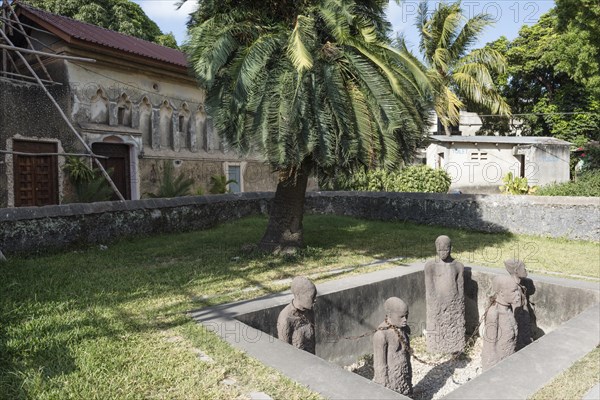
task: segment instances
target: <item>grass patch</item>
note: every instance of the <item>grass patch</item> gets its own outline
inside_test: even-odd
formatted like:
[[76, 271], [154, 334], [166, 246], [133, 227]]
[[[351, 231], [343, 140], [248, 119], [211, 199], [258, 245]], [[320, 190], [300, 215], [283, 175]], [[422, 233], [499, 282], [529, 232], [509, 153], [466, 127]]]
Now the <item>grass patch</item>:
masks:
[[[443, 232], [453, 238], [456, 257], [465, 263], [501, 267], [504, 259], [516, 256], [525, 260], [529, 269], [598, 277], [599, 246], [593, 243], [500, 234], [484, 234], [452, 229], [400, 223], [363, 221], [350, 218], [329, 216], [308, 216], [305, 220], [306, 249], [293, 256], [275, 256], [244, 253], [241, 249], [246, 244], [258, 242], [266, 226], [265, 218], [253, 217], [205, 231], [165, 235], [116, 243], [103, 250], [95, 248], [27, 259], [13, 259], [0, 265], [0, 399], [67, 399], [71, 398], [102, 399], [112, 398], [125, 399], [230, 399], [244, 396], [253, 391], [263, 391], [275, 398], [288, 399], [318, 398], [307, 390], [227, 345], [188, 318], [185, 311], [213, 304], [249, 298], [286, 289], [287, 285], [276, 281], [298, 275], [323, 274], [343, 267], [354, 266], [353, 274], [389, 267], [391, 265], [361, 266], [374, 260], [405, 256], [405, 262], [434, 257], [433, 240]], [[199, 351], [209, 356], [213, 362], [199, 360]], [[222, 384], [229, 377], [234, 384]]]
[[595, 385], [600, 381], [600, 346], [595, 349], [583, 358], [574, 363], [570, 368], [557, 377], [549, 384], [532, 396], [530, 400], [576, 399], [580, 399]]

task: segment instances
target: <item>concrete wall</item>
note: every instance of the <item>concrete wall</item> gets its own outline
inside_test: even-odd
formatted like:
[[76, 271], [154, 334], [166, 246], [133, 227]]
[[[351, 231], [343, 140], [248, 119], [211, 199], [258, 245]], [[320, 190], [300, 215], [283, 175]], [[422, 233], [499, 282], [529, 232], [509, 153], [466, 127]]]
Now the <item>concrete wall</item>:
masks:
[[[352, 364], [361, 356], [372, 353], [372, 335], [356, 339], [344, 339], [373, 331], [382, 322], [385, 315], [383, 304], [387, 298], [394, 296], [402, 298], [409, 305], [409, 323], [412, 337], [421, 336], [426, 326], [425, 288], [422, 263], [348, 278], [318, 285], [319, 294], [315, 305], [316, 337], [316, 355], [326, 360], [342, 366]], [[530, 300], [534, 305], [537, 326], [536, 339], [549, 333], [598, 302], [600, 294], [594, 284], [534, 275], [529, 280], [532, 288]], [[467, 335], [473, 333], [489, 304], [489, 298], [493, 293], [491, 286], [494, 276], [507, 275], [505, 270], [466, 266], [465, 271], [465, 299], [467, 327]], [[245, 302], [243, 308], [250, 310], [234, 316], [241, 322], [277, 338], [276, 326], [278, 314], [285, 306], [280, 297], [274, 297], [270, 304], [260, 299], [256, 300], [262, 307], [252, 307], [252, 302]], [[219, 306], [232, 315], [236, 314], [235, 302], [232, 309], [228, 309], [228, 305]]]
[[[464, 111], [460, 111], [459, 120], [459, 131], [461, 132], [461, 136], [475, 136], [481, 128], [482, 122], [481, 118], [479, 117], [477, 113]], [[443, 131], [438, 133], [438, 118], [435, 112], [431, 112], [429, 119], [430, 124], [429, 133], [431, 135], [445, 134]]]
[[[359, 336], [374, 330], [382, 323], [385, 317], [383, 306], [386, 299], [393, 296], [402, 298], [410, 306], [409, 324], [414, 336], [420, 336], [425, 328], [425, 292], [423, 272], [391, 276], [386, 279], [373, 282], [364, 282], [359, 286], [320, 294], [315, 305], [316, 335], [316, 355], [326, 360], [342, 366], [354, 363], [360, 356], [372, 353], [372, 336], [368, 335], [357, 339], [343, 339], [347, 337]], [[279, 313], [286, 304], [241, 315], [237, 319], [250, 326], [277, 337], [276, 326]]]
[[[541, 144], [537, 144], [525, 149], [526, 167], [526, 177], [528, 172], [532, 178], [527, 177], [531, 185], [536, 185], [540, 186], [554, 183], [567, 182], [570, 178], [570, 151], [569, 146]], [[528, 167], [529, 164], [533, 167]]]
[[[126, 237], [207, 228], [218, 223], [248, 215], [265, 213], [274, 193], [245, 193], [234, 195], [183, 197], [171, 199], [151, 199], [123, 202], [108, 202], [25, 208], [0, 209], [0, 248], [6, 254], [30, 254], [45, 251], [55, 251], [79, 244], [104, 243]], [[486, 232], [499, 232], [506, 231], [515, 233], [600, 241], [600, 198], [588, 198], [516, 196], [451, 195], [411, 193], [326, 192], [307, 193], [306, 209], [307, 213], [343, 215], [372, 220], [407, 221], [423, 224], [454, 227]]]
[[[600, 322], [598, 309], [599, 291], [597, 283], [531, 275], [531, 279], [536, 287], [536, 292], [532, 299], [536, 304], [538, 325], [549, 327], [541, 338], [452, 392], [445, 398], [462, 399], [526, 399], [579, 359], [597, 347]], [[293, 299], [290, 290], [250, 300], [204, 308], [190, 312], [189, 316], [230, 344], [294, 380], [329, 398], [377, 399], [407, 399], [407, 397], [388, 391], [366, 379], [276, 339], [271, 334], [279, 311]], [[411, 314], [409, 319], [414, 335], [419, 335], [413, 314], [420, 307], [409, 302], [413, 299], [424, 299], [423, 262], [411, 265], [392, 268], [317, 284], [318, 296], [315, 306], [317, 330], [337, 326], [340, 317], [348, 327], [353, 324], [358, 327], [355, 331], [369, 334], [363, 321], [383, 319], [383, 310], [371, 301], [382, 294], [410, 298], [408, 304]], [[476, 300], [484, 296], [487, 288], [493, 277], [507, 272], [497, 269], [470, 266], [466, 276], [466, 297], [467, 317], [472, 306], [476, 309], [470, 315], [483, 315], [487, 305]], [[347, 343], [338, 349], [345, 354], [330, 354], [327, 358], [340, 361], [346, 358], [353, 362], [359, 357], [372, 352], [369, 341], [341, 340]], [[317, 340], [317, 355], [325, 355], [334, 344]], [[336, 311], [329, 313], [320, 309], [342, 306], [341, 315]], [[247, 323], [268, 327], [264, 332]], [[398, 284], [388, 288], [387, 280]]]

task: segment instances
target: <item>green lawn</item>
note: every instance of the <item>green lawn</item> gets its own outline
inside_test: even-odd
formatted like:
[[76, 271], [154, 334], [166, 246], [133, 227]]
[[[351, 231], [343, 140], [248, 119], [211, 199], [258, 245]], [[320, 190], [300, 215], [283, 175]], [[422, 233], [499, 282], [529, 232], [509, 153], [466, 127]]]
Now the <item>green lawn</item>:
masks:
[[[249, 218], [206, 231], [165, 235], [110, 244], [105, 251], [98, 247], [31, 259], [13, 259], [0, 265], [0, 398], [77, 399], [232, 399], [262, 390], [274, 398], [287, 399], [317, 398], [314, 394], [225, 344], [186, 317], [185, 311], [209, 305], [258, 296], [287, 288], [276, 280], [298, 275], [321, 274], [344, 267], [357, 266], [379, 259], [406, 257], [405, 263], [434, 256], [433, 241], [441, 233], [449, 234], [454, 240], [455, 256], [467, 264], [502, 266], [503, 259], [517, 256], [524, 258], [530, 270], [553, 272], [598, 278], [600, 249], [598, 244], [502, 234], [483, 234], [444, 228], [385, 222], [370, 222], [334, 216], [308, 216], [305, 220], [306, 249], [296, 256], [264, 256], [244, 253], [241, 248], [260, 239], [267, 221], [260, 217]], [[396, 262], [385, 265], [359, 267], [350, 273], [359, 273], [400, 264]], [[199, 360], [199, 350], [211, 357], [213, 362]], [[253, 291], [242, 291], [249, 287], [261, 287]]]

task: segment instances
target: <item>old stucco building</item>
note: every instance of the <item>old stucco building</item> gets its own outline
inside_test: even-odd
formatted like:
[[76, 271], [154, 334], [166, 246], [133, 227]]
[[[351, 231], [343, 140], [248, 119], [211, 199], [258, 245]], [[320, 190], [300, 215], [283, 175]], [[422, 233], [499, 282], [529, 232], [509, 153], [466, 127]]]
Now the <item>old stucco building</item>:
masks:
[[491, 193], [498, 192], [503, 182], [502, 178], [510, 172], [516, 177], [526, 177], [530, 186], [538, 186], [569, 181], [570, 171], [569, 167], [570, 153], [570, 143], [562, 140], [548, 137], [508, 136], [456, 136], [434, 135], [430, 137], [431, 143], [426, 150], [426, 163], [433, 168], [440, 168], [446, 170], [450, 175], [452, 179], [451, 189], [460, 190], [465, 193]]
[[[189, 72], [185, 54], [179, 51], [19, 4], [16, 8], [21, 21], [30, 26], [27, 33], [33, 38], [34, 47], [43, 51], [94, 59], [95, 63], [49, 58], [43, 59], [44, 65], [54, 81], [61, 85], [50, 85], [51, 92], [94, 153], [107, 157], [103, 162], [112, 172], [113, 180], [126, 199], [137, 199], [157, 189], [164, 163], [173, 163], [176, 173], [194, 179], [194, 190], [208, 191], [211, 176], [222, 174], [238, 182], [229, 186], [232, 191], [266, 191], [275, 189], [276, 177], [258, 156], [241, 157], [226, 148], [220, 140], [204, 107], [204, 95]], [[40, 88], [32, 84], [20, 83], [0, 77], [0, 148], [10, 153], [0, 155], [0, 207], [60, 204], [69, 198], [69, 180], [63, 170], [65, 158], [54, 153], [82, 153], [84, 149], [58, 114]], [[16, 45], [26, 47], [23, 36], [14, 31], [12, 38]]]

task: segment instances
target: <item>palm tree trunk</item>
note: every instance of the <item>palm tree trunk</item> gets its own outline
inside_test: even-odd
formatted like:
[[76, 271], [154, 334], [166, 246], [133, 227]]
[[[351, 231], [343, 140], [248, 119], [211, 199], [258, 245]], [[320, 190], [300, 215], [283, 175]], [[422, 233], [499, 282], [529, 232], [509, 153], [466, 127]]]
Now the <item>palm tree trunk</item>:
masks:
[[309, 171], [305, 167], [301, 167], [297, 174], [289, 174], [286, 172], [280, 172], [279, 182], [276, 190], [275, 197], [271, 206], [268, 225], [265, 233], [259, 244], [259, 248], [264, 251], [275, 252], [286, 252], [293, 251], [303, 246], [303, 227], [302, 223], [304, 211], [305, 194], [309, 175]]
[[446, 137], [447, 136], [451, 136], [451, 130], [449, 126], [443, 125]]

